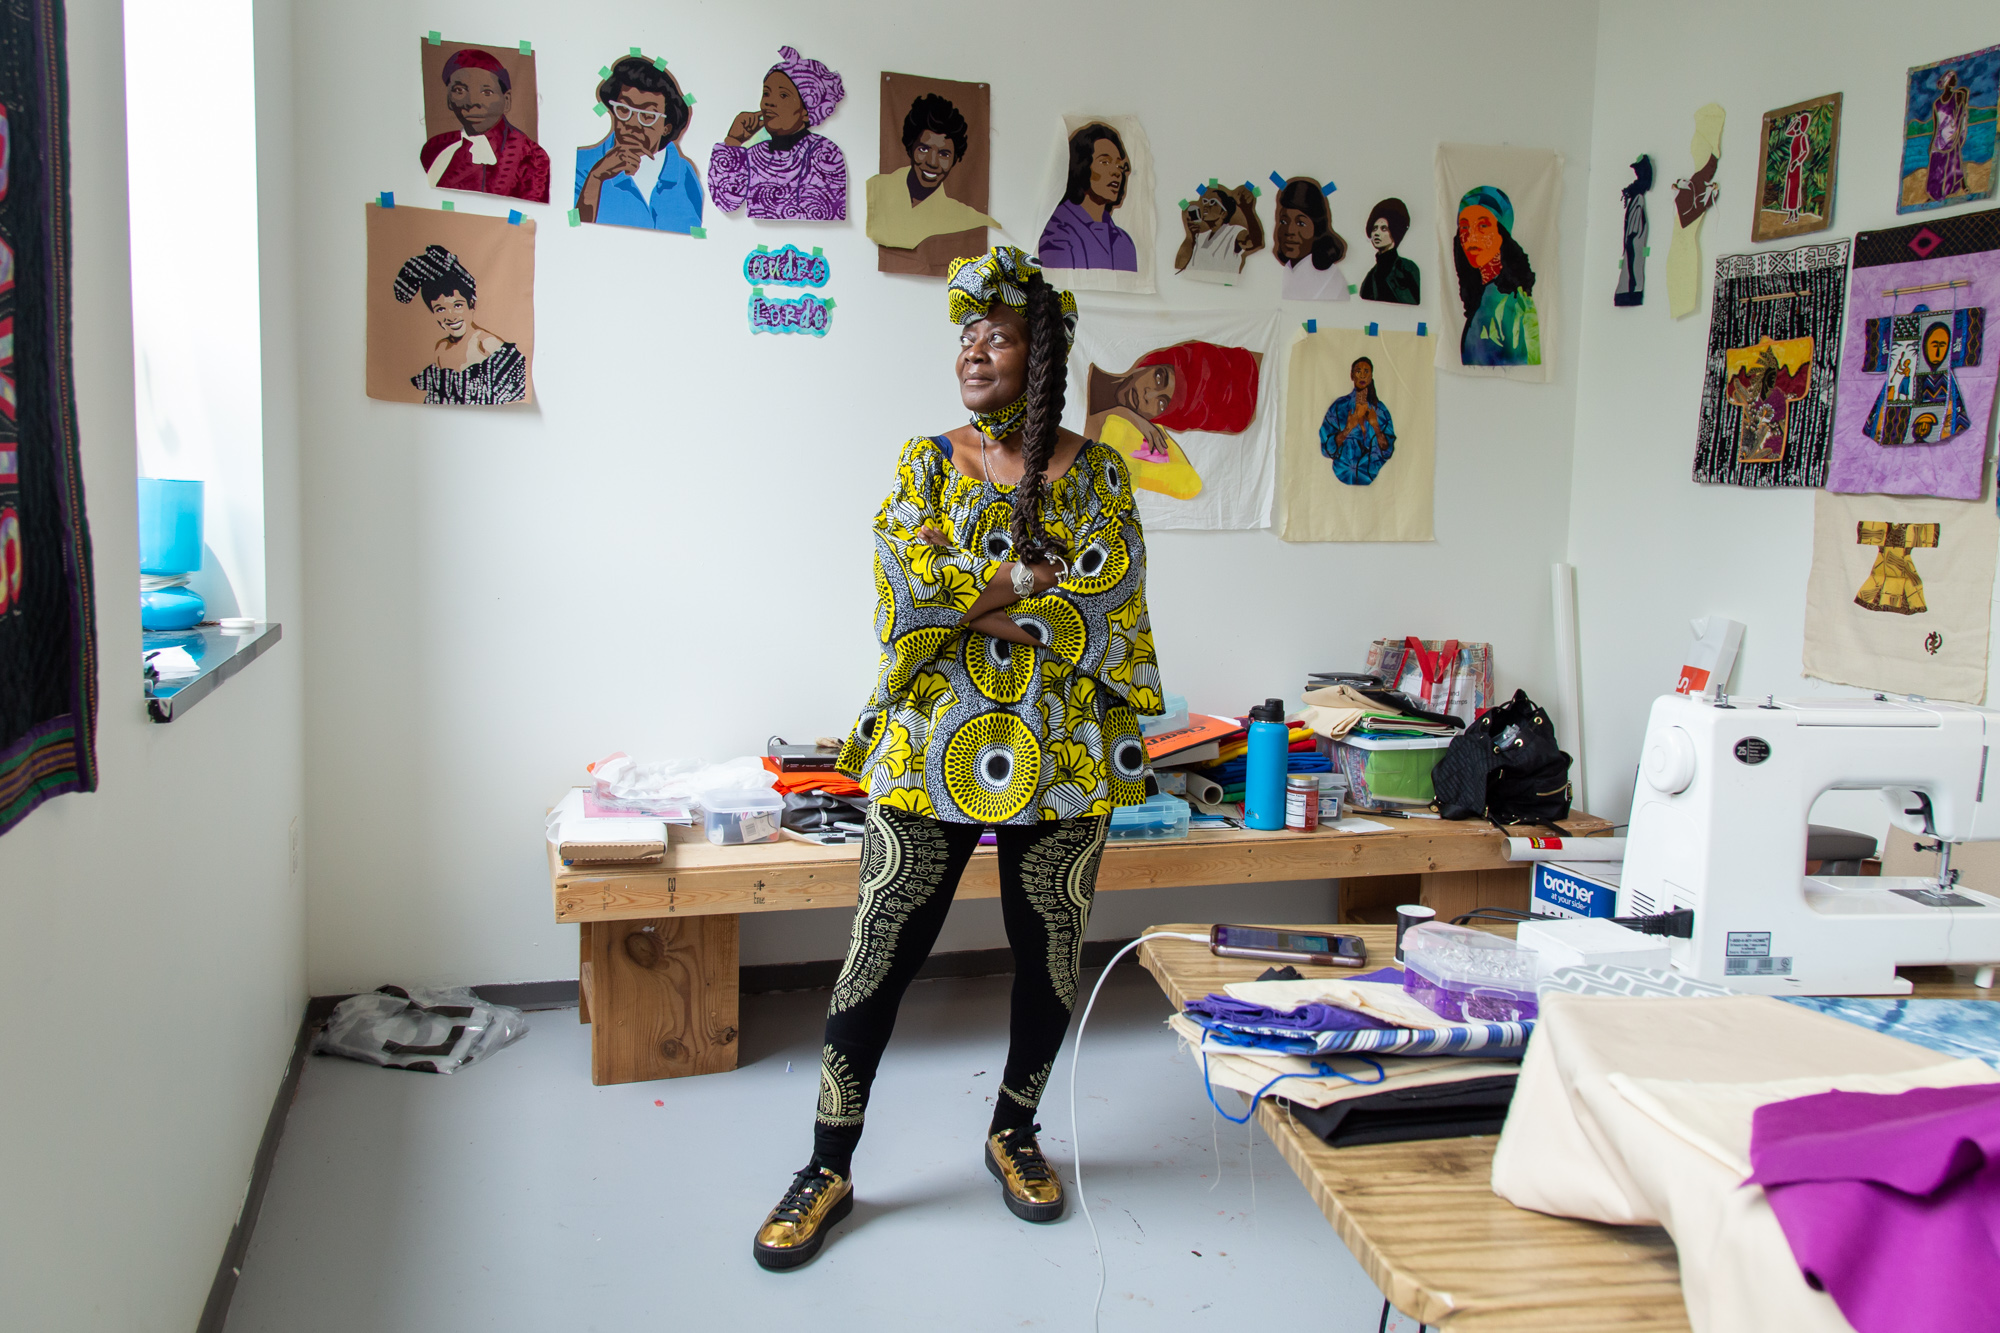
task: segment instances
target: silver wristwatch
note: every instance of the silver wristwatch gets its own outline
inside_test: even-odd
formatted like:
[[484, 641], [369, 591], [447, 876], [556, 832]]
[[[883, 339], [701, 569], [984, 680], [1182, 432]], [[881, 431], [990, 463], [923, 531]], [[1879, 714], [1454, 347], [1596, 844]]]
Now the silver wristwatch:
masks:
[[1034, 574], [1026, 562], [1016, 561], [1011, 573], [1012, 588], [1017, 598], [1026, 598], [1034, 592]]

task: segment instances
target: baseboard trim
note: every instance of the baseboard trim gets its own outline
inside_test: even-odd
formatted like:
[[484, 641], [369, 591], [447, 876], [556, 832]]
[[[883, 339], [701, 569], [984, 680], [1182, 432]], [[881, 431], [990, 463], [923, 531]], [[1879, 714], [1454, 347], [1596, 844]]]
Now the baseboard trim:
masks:
[[273, 1169], [288, 1114], [298, 1090], [315, 1031], [332, 1011], [334, 997], [315, 998], [309, 1002], [296, 1034], [294, 1049], [273, 1102], [253, 1163], [253, 1170], [240, 1212], [226, 1244], [195, 1333], [223, 1333], [229, 1311]]

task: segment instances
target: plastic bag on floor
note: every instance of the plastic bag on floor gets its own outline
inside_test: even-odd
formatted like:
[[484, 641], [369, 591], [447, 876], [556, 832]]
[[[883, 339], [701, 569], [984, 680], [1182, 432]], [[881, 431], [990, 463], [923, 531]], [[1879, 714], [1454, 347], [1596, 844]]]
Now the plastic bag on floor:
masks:
[[315, 1040], [314, 1052], [338, 1055], [391, 1068], [434, 1073], [451, 1073], [502, 1049], [526, 1033], [529, 1023], [522, 1010], [482, 1001], [470, 987], [413, 990], [387, 985], [371, 993], [353, 996], [341, 1002]]

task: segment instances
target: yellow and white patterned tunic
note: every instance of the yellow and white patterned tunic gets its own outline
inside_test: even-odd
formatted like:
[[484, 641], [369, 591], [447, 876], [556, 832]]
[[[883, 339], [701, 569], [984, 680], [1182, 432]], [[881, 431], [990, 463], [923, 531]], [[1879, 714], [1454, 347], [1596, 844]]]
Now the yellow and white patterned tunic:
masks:
[[[1127, 464], [1114, 448], [1087, 442], [1067, 472], [1047, 486], [1042, 524], [1072, 552], [1071, 569], [1055, 588], [1003, 609], [1042, 643], [1032, 649], [961, 627], [958, 622], [1010, 554], [1011, 489], [968, 477], [951, 465], [941, 436], [906, 441], [899, 458], [897, 484], [875, 520], [876, 629], [882, 652], [876, 687], [841, 753], [839, 768], [861, 780], [883, 804], [946, 821], [998, 825], [1104, 815], [1116, 806], [1143, 803], [1145, 755], [1136, 715], [1162, 713], [1162, 697], [1144, 589], [1145, 543]], [[952, 539], [948, 547], [932, 547], [916, 534], [926, 522]]]

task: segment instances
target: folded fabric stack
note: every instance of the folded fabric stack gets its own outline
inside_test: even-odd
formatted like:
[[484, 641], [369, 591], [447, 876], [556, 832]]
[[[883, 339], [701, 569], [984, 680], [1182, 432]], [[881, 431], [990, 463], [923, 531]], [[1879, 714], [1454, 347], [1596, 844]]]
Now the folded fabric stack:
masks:
[[[1245, 797], [1247, 772], [1247, 728], [1221, 738], [1217, 758], [1207, 764], [1196, 766], [1200, 772], [1223, 788], [1223, 802], [1240, 803]], [[1333, 771], [1330, 758], [1318, 752], [1314, 731], [1302, 723], [1295, 723], [1290, 726], [1287, 767], [1288, 773], [1324, 773]]]
[[1243, 1093], [1252, 1101], [1274, 1094], [1318, 1135], [1337, 1146], [1498, 1132], [1512, 1095], [1515, 1075], [1533, 1023], [1450, 1023], [1418, 1005], [1400, 989], [1400, 971], [1391, 967], [1351, 980], [1262, 981], [1230, 984], [1226, 990], [1191, 1002], [1168, 1023], [1202, 1059], [1211, 1102], [1216, 1085]]
[[1308, 690], [1302, 698], [1306, 706], [1299, 722], [1315, 735], [1333, 740], [1353, 736], [1388, 739], [1451, 736], [1463, 728], [1460, 719], [1423, 710], [1405, 695], [1390, 691], [1358, 688], [1343, 684]]

